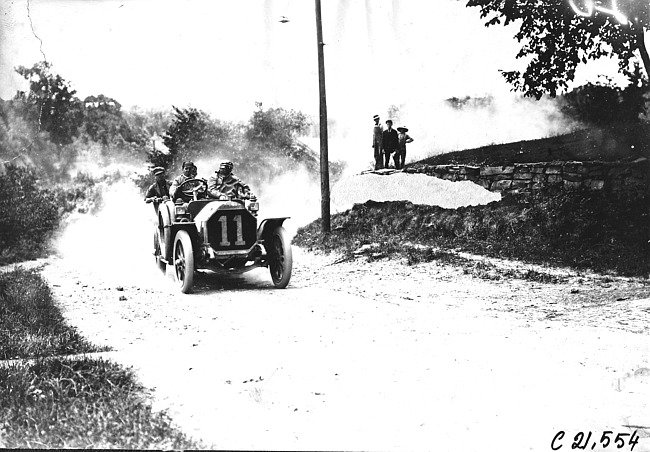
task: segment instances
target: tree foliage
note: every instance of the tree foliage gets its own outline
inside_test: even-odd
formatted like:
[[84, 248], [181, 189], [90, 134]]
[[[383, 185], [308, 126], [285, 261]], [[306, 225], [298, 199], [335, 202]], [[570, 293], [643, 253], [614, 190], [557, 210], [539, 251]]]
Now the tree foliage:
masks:
[[518, 91], [538, 99], [545, 93], [555, 96], [558, 91], [566, 89], [569, 81], [573, 81], [578, 64], [606, 56], [617, 56], [620, 71], [628, 70], [638, 50], [642, 58], [646, 73], [650, 70], [650, 58], [645, 47], [644, 32], [647, 27], [650, 7], [647, 3], [630, 0], [618, 3], [630, 20], [623, 23], [613, 15], [606, 12], [604, 7], [590, 8], [595, 4], [608, 3], [604, 1], [558, 0], [539, 1], [535, 0], [468, 0], [467, 7], [479, 7], [486, 26], [514, 24], [520, 28], [514, 36], [522, 45], [516, 57], [526, 59], [529, 63], [524, 71], [501, 71], [506, 80]]
[[52, 71], [50, 62], [42, 61], [29, 68], [21, 66], [17, 68], [16, 72], [25, 78], [29, 83], [30, 88], [28, 93], [19, 92], [15, 98], [23, 100], [30, 106], [25, 111], [26, 117], [37, 122], [40, 131], [48, 131], [52, 140], [57, 144], [70, 144], [78, 133], [78, 129], [83, 119], [82, 104], [75, 96], [76, 92], [66, 80]]
[[562, 111], [570, 117], [587, 125], [599, 127], [609, 127], [621, 125], [647, 123], [647, 97], [650, 90], [647, 80], [642, 73], [639, 65], [635, 64], [634, 69], [627, 74], [630, 83], [624, 88], [613, 85], [610, 79], [584, 85], [576, 88], [562, 96], [563, 106]]
[[226, 144], [231, 137], [232, 131], [229, 125], [212, 119], [206, 112], [190, 107], [182, 109], [174, 106], [174, 117], [171, 123], [163, 135], [163, 141], [169, 152], [155, 150], [149, 153], [149, 162], [155, 165], [171, 169], [179, 169], [183, 160], [197, 159], [208, 155], [218, 147]]
[[257, 109], [253, 114], [249, 121], [248, 127], [245, 134], [246, 138], [251, 144], [259, 146], [272, 152], [277, 152], [289, 155], [294, 151], [295, 138], [305, 134], [309, 128], [310, 124], [309, 118], [303, 112], [292, 110], [286, 110], [282, 108], [274, 108], [264, 109], [261, 102], [256, 102]]

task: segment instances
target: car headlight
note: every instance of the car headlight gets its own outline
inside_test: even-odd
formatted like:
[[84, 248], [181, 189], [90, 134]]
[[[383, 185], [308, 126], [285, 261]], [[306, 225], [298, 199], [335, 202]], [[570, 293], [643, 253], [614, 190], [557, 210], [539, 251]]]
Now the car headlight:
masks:
[[185, 205], [178, 205], [175, 207], [176, 211], [176, 215], [183, 215], [187, 213], [187, 209], [186, 209]]
[[259, 210], [259, 203], [257, 202], [250, 202], [248, 207], [250, 211], [255, 212]]

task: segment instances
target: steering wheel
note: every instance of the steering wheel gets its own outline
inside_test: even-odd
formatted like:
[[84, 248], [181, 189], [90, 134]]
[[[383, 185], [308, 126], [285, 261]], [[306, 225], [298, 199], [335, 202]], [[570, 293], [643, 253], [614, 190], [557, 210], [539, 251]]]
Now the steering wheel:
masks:
[[194, 178], [192, 179], [188, 179], [178, 186], [177, 191], [180, 191], [182, 194], [195, 200], [198, 199], [198, 194], [205, 194], [207, 191], [207, 182], [203, 179]]

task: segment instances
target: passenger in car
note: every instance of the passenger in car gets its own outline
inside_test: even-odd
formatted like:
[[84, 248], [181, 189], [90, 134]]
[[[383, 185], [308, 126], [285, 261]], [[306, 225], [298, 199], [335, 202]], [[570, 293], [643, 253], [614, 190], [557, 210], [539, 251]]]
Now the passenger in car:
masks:
[[182, 199], [183, 201], [188, 202], [190, 198], [178, 191], [178, 187], [186, 181], [186, 180], [194, 178], [196, 173], [196, 167], [193, 162], [189, 161], [185, 161], [182, 166], [184, 172], [173, 180], [169, 191], [171, 196], [172, 200]]
[[152, 171], [156, 181], [149, 187], [145, 195], [144, 201], [147, 203], [153, 203], [156, 213], [160, 202], [170, 200], [169, 188], [165, 176], [165, 169], [162, 167], [154, 167]]
[[250, 192], [250, 187], [232, 173], [234, 163], [226, 161], [221, 163], [219, 168], [212, 177], [208, 180], [208, 197], [216, 199], [227, 200], [232, 198], [249, 199], [255, 202], [256, 196]]

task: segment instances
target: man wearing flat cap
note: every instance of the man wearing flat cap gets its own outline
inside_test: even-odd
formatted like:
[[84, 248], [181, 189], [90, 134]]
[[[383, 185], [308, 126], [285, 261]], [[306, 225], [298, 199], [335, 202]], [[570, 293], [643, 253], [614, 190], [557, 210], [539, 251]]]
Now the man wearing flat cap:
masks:
[[162, 167], [156, 167], [152, 169], [152, 174], [154, 175], [155, 181], [148, 189], [145, 195], [144, 201], [147, 203], [153, 203], [156, 213], [160, 203], [170, 199], [169, 190], [167, 182], [165, 178], [165, 169]]
[[375, 170], [383, 168], [382, 161], [382, 138], [383, 128], [380, 123], [380, 119], [379, 115], [374, 115], [373, 119], [375, 123], [373, 129], [373, 144], [375, 165], [374, 168]]
[[220, 163], [220, 167], [208, 181], [208, 196], [215, 199], [226, 200], [233, 198], [248, 199], [255, 201], [257, 198], [251, 192], [249, 186], [241, 181], [241, 179], [234, 175], [232, 172], [234, 166], [232, 162], [226, 161]]

